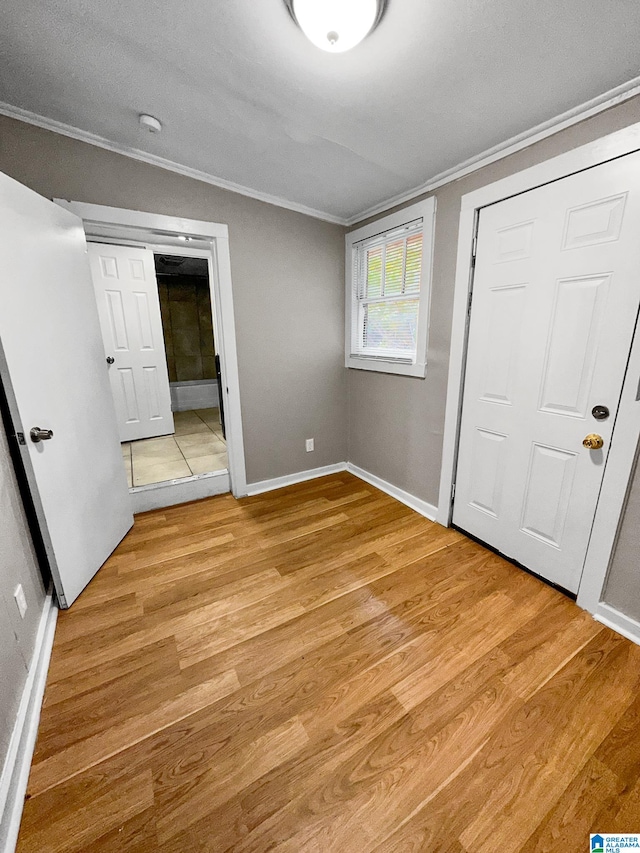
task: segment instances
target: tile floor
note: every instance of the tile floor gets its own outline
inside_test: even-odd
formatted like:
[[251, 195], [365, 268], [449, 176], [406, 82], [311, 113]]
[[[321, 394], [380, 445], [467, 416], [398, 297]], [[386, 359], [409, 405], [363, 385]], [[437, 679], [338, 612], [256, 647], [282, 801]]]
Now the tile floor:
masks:
[[212, 408], [174, 413], [175, 435], [123, 443], [121, 447], [130, 487], [146, 485], [219, 470], [227, 468], [227, 451], [220, 424], [218, 408]]

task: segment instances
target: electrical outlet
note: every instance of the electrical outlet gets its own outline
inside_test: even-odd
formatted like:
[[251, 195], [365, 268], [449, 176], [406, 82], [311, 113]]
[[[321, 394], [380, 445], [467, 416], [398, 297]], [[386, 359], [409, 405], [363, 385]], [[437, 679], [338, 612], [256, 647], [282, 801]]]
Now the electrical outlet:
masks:
[[16, 588], [14, 593], [14, 597], [17, 606], [20, 613], [21, 618], [24, 618], [27, 610], [27, 603], [21, 583]]
[[314, 438], [309, 438], [311, 439], [306, 439], [305, 444], [306, 451], [309, 452], [314, 451]]

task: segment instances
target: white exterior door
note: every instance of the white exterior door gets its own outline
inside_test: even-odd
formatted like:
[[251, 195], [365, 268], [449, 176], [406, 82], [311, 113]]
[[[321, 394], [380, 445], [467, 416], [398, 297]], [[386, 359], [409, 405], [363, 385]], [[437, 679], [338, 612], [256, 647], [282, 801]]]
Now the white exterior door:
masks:
[[[69, 607], [133, 524], [130, 499], [123, 467], [86, 250], [82, 220], [0, 173], [0, 242], [3, 274], [0, 278], [0, 370], [17, 439], [23, 438], [19, 446], [60, 605]], [[39, 426], [44, 440], [32, 441], [29, 432]]]
[[92, 243], [88, 243], [89, 255], [106, 357], [114, 359], [109, 368], [109, 376], [117, 414], [120, 438], [122, 442], [174, 433], [174, 426], [159, 299], [153, 253], [147, 249]]
[[[577, 591], [610, 444], [636, 320], [640, 296], [640, 154], [633, 154], [482, 209], [480, 213], [453, 518], [455, 524], [548, 580], [572, 592]], [[586, 449], [582, 440], [591, 433], [602, 436], [602, 449]], [[607, 407], [609, 416], [599, 421], [592, 412], [597, 405]]]

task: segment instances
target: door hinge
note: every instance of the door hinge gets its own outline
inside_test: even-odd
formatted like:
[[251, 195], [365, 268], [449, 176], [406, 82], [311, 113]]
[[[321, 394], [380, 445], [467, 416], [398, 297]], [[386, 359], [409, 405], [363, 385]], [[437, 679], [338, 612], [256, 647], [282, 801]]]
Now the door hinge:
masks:
[[468, 297], [468, 300], [467, 313], [469, 317], [471, 313], [473, 289], [470, 289]]
[[25, 438], [24, 433], [18, 431], [15, 435], [16, 441], [17, 439], [18, 444], [23, 446], [27, 444]]
[[456, 489], [456, 485], [457, 484], [453, 483], [451, 489], [451, 503], [455, 502], [454, 501]]
[[478, 238], [477, 233], [476, 233], [473, 238], [472, 249], [472, 266], [475, 266], [477, 250], [477, 246]]

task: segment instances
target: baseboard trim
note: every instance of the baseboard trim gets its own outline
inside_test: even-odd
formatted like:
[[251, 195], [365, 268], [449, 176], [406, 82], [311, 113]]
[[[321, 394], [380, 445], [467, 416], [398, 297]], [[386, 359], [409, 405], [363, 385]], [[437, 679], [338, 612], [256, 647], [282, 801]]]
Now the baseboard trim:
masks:
[[18, 836], [31, 764], [36, 741], [40, 716], [55, 633], [58, 610], [51, 592], [46, 597], [38, 629], [32, 661], [24, 688], [16, 722], [12, 736], [0, 790], [4, 799], [0, 813], [0, 849], [5, 853], [14, 853]]
[[594, 614], [594, 619], [610, 628], [636, 644], [640, 645], [640, 623], [631, 617], [627, 616], [604, 602], [600, 602]]
[[341, 462], [284, 476], [262, 481], [247, 484], [247, 496], [253, 496], [299, 483], [347, 470], [347, 463]]
[[351, 463], [347, 463], [346, 470], [369, 484], [374, 486], [412, 509], [421, 515], [432, 521], [436, 521], [437, 509], [438, 508], [398, 487], [397, 487], [377, 476]]
[[253, 496], [299, 483], [336, 473], [347, 471], [362, 480], [386, 493], [430, 520], [435, 521], [438, 508], [351, 463], [346, 462], [321, 467], [254, 483], [248, 484], [247, 489], [247, 496]]

